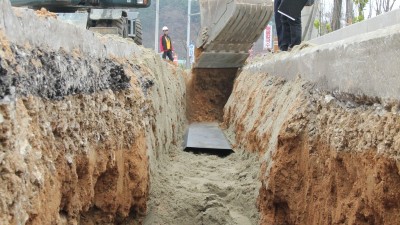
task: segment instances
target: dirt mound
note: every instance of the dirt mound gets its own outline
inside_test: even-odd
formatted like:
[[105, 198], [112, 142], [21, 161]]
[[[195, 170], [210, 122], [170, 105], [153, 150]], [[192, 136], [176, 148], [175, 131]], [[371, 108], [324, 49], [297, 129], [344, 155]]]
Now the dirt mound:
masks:
[[187, 99], [187, 116], [190, 122], [199, 122], [222, 121], [223, 117], [223, 108], [231, 93], [235, 77], [237, 73], [237, 69], [193, 69], [192, 74], [188, 82], [187, 87], [188, 98]]
[[225, 107], [224, 124], [236, 132], [236, 143], [251, 151], [258, 152], [263, 155], [262, 178], [262, 185], [258, 202], [261, 213], [261, 224], [398, 224], [400, 220], [400, 205], [397, 200], [400, 196], [399, 147], [400, 149], [400, 114], [397, 104], [387, 104], [382, 100], [364, 101], [356, 96], [318, 91], [314, 86], [300, 79], [288, 81], [261, 73], [255, 74], [244, 71], [237, 79], [233, 93]]
[[40, 17], [46, 18], [50, 18], [57, 19], [57, 14], [52, 12], [50, 12], [45, 8], [40, 8], [42, 9], [38, 10], [35, 11], [36, 15], [38, 15]]

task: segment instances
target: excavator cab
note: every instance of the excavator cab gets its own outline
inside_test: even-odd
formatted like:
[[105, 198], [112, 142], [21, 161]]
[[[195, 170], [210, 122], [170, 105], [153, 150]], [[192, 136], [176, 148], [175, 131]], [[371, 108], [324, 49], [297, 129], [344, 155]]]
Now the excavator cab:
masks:
[[142, 45], [142, 29], [141, 22], [138, 17], [139, 12], [132, 11], [132, 8], [145, 8], [151, 6], [151, 0], [10, 0], [12, 5], [18, 7], [22, 6], [37, 9], [45, 8], [50, 11], [56, 13], [59, 20], [75, 25], [84, 29], [88, 29], [101, 34], [114, 34], [126, 38], [131, 38], [137, 45]]

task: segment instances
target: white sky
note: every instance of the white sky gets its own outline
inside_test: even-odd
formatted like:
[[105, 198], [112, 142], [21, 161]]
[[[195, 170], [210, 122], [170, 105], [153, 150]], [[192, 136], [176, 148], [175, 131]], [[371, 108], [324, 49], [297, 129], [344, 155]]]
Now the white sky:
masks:
[[[372, 13], [371, 17], [374, 17], [375, 15], [375, 0], [369, 0], [369, 2], [367, 5], [364, 10], [364, 14], [365, 18], [367, 18], [369, 14], [370, 8], [370, 2], [372, 2]], [[321, 1], [327, 10], [332, 10], [333, 6], [333, 0], [321, 0]], [[396, 0], [396, 1], [393, 7], [393, 10], [398, 9], [400, 8], [400, 0]], [[345, 0], [343, 0], [343, 4], [342, 8], [344, 14], [345, 11], [345, 6], [346, 8]], [[355, 15], [357, 14], [357, 9], [358, 8], [354, 7]], [[393, 2], [393, 0], [391, 0], [389, 1]]]
[[[326, 12], [333, 9], [333, 0], [320, 0], [325, 7], [324, 7]], [[371, 17], [374, 17], [375, 15], [375, 0], [369, 0], [369, 2], [372, 2], [372, 13]], [[369, 3], [368, 3], [364, 10], [365, 12], [364, 14], [366, 19], [368, 17], [370, 9]], [[400, 0], [396, 0], [396, 1], [393, 7], [393, 10], [398, 9], [400, 8]], [[345, 0], [343, 0], [343, 14], [345, 11]], [[355, 16], [357, 14], [356, 7], [354, 8], [355, 12]], [[393, 0], [389, 0], [392, 2], [393, 2]], [[319, 0], [315, 0], [316, 2]], [[275, 0], [271, 0], [273, 1]]]

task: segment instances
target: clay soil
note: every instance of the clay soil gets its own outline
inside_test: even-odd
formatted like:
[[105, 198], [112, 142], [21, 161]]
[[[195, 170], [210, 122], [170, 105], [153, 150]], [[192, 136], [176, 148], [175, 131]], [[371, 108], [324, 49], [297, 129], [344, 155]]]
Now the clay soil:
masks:
[[57, 14], [49, 11], [45, 8], [40, 8], [42, 9], [38, 10], [35, 11], [36, 15], [40, 16], [38, 17], [48, 18], [52, 18], [57, 19]]
[[327, 93], [316, 89], [309, 83], [299, 78], [294, 81], [289, 81], [262, 73], [256, 74], [245, 71], [237, 77], [233, 93], [225, 107], [224, 123], [227, 127], [235, 131], [237, 143], [241, 143], [246, 150], [257, 152], [262, 156], [261, 178], [262, 184], [258, 201], [260, 212], [260, 222], [265, 225], [342, 224], [354, 225], [379, 224], [400, 225], [400, 166], [399, 159], [400, 137], [400, 112], [397, 103], [392, 104], [388, 101], [364, 98], [348, 94]]
[[235, 78], [237, 73], [237, 69], [193, 69], [192, 74], [187, 85], [187, 117], [190, 122], [201, 122], [222, 121], [223, 117], [223, 109], [232, 91]]

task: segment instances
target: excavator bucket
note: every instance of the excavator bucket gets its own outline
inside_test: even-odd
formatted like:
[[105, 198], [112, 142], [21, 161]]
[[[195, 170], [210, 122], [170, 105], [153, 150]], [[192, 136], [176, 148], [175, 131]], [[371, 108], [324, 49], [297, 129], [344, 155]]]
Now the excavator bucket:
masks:
[[248, 51], [250, 50], [254, 42], [256, 42], [265, 28], [273, 13], [273, 5], [272, 0], [200, 0], [201, 22], [201, 32], [196, 42], [197, 52], [196, 62], [194, 65], [195, 68], [237, 68], [242, 66], [249, 55]]
[[[272, 16], [273, 10], [272, 0], [200, 0], [201, 26], [201, 32], [196, 42], [197, 51], [194, 68], [202, 70], [237, 68], [242, 67], [249, 55], [249, 51], [256, 40], [257, 41]], [[230, 155], [233, 151], [223, 133], [219, 128], [217, 123], [199, 123], [190, 125], [185, 140], [185, 150], [195, 152], [215, 154], [223, 156]]]

